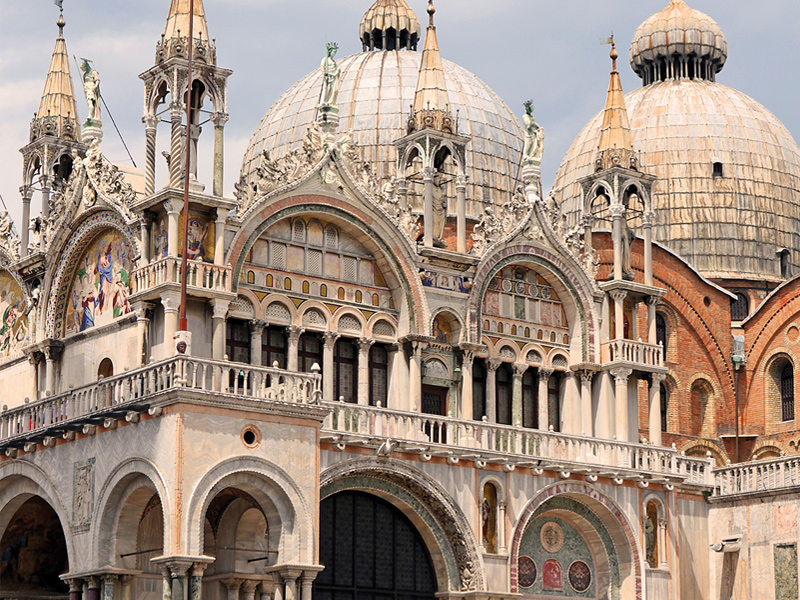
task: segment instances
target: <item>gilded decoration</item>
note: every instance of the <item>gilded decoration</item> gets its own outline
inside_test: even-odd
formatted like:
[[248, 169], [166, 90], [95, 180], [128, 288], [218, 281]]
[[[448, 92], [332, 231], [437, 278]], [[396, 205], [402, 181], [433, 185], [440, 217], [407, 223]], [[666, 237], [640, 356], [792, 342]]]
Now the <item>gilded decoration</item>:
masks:
[[26, 303], [21, 289], [18, 283], [8, 272], [3, 270], [0, 274], [0, 315], [2, 315], [2, 323], [0, 323], [0, 358], [17, 355], [28, 340], [28, 318], [26, 312]]
[[65, 329], [67, 335], [110, 323], [114, 320], [131, 312], [131, 308], [128, 298], [130, 291], [130, 275], [133, 265], [132, 249], [123, 235], [115, 230], [107, 230], [99, 235], [87, 248], [78, 262], [69, 295]]

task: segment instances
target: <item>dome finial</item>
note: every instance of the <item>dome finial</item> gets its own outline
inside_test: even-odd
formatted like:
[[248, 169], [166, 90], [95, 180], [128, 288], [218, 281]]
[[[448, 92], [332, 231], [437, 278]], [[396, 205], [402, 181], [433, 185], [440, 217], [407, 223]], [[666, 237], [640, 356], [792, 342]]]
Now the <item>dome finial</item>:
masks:
[[421, 29], [419, 20], [409, 5], [406, 0], [376, 0], [370, 8], [365, 13], [360, 25], [359, 34], [364, 51], [383, 50], [417, 50]]
[[617, 71], [616, 61], [619, 56], [615, 45], [613, 32], [610, 37], [611, 48], [610, 57], [612, 60], [612, 72], [616, 73]]
[[434, 16], [436, 11], [433, 0], [429, 0], [428, 3], [427, 12], [429, 16], [429, 27], [435, 27], [434, 22]]

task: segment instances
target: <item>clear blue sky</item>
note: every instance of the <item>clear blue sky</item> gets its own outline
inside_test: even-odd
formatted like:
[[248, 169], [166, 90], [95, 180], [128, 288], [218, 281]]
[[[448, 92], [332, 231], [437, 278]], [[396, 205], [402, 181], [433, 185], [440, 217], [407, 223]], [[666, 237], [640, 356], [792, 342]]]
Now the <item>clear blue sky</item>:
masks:
[[[666, 0], [437, 0], [437, 30], [443, 56], [469, 69], [495, 89], [516, 113], [523, 114], [522, 101], [535, 98], [537, 119], [548, 131], [542, 182], [548, 191], [563, 155], [581, 128], [603, 105], [608, 82], [608, 48], [599, 46], [598, 39], [614, 31], [623, 59], [637, 25], [667, 4]], [[210, 32], [217, 41], [219, 65], [234, 70], [229, 89], [230, 121], [226, 128], [226, 194], [230, 196], [248, 140], [266, 111], [291, 84], [319, 66], [325, 39], [340, 43], [340, 57], [359, 52], [358, 25], [371, 0], [204, 0]], [[162, 32], [170, 0], [103, 1], [93, 0], [64, 0], [67, 44], [70, 54], [93, 59], [102, 79], [103, 94], [140, 168], [143, 164], [144, 130], [141, 123], [143, 87], [137, 75], [153, 65], [155, 45]], [[728, 38], [729, 59], [717, 81], [750, 95], [777, 115], [796, 138], [800, 137], [800, 43], [800, 3], [795, 0], [687, 0], [691, 6], [715, 18]], [[38, 105], [57, 30], [58, 10], [51, 0], [0, 0], [0, 192], [18, 223], [20, 211], [21, 157], [18, 151], [27, 141], [29, 123]], [[110, 123], [106, 119], [103, 152], [114, 162], [130, 162]], [[627, 92], [640, 86], [638, 79], [623, 60], [623, 86]], [[409, 0], [422, 22], [427, 0]], [[81, 119], [86, 118], [86, 106], [76, 79]], [[159, 138], [167, 139], [166, 128]]]

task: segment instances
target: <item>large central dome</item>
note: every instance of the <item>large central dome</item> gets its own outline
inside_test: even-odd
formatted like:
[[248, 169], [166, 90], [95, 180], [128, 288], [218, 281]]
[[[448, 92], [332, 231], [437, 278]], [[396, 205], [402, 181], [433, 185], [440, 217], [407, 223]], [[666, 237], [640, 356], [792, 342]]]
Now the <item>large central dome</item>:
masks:
[[[338, 61], [342, 72], [338, 104], [340, 120], [339, 131], [349, 133], [362, 152], [362, 158], [372, 163], [379, 178], [385, 181], [396, 175], [394, 141], [404, 136], [420, 67], [421, 53], [408, 50], [376, 50], [351, 56]], [[470, 137], [466, 159], [469, 182], [467, 193], [467, 215], [478, 218], [488, 203], [504, 204], [518, 181], [524, 135], [518, 120], [509, 108], [492, 89], [470, 72], [448, 61], [442, 61], [452, 113], [458, 116], [458, 133]], [[322, 86], [322, 72], [316, 70], [298, 82], [276, 102], [263, 119], [252, 137], [244, 157], [241, 174], [250, 182], [255, 179], [259, 158], [265, 149], [276, 160], [298, 146], [315, 119]]]

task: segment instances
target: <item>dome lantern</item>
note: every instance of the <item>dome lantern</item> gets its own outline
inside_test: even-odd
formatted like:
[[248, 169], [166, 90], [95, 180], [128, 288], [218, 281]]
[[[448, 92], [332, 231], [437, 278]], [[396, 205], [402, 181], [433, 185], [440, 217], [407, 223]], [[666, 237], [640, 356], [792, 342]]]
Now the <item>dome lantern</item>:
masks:
[[719, 25], [710, 17], [688, 6], [684, 0], [671, 0], [666, 8], [647, 19], [635, 32], [630, 50], [630, 65], [643, 81], [644, 85], [672, 79], [685, 79], [715, 81], [716, 73], [720, 72], [727, 60], [727, 41]]
[[377, 0], [366, 12], [360, 24], [359, 35], [365, 52], [375, 50], [417, 50], [421, 29], [419, 21], [415, 14], [405, 0]]

